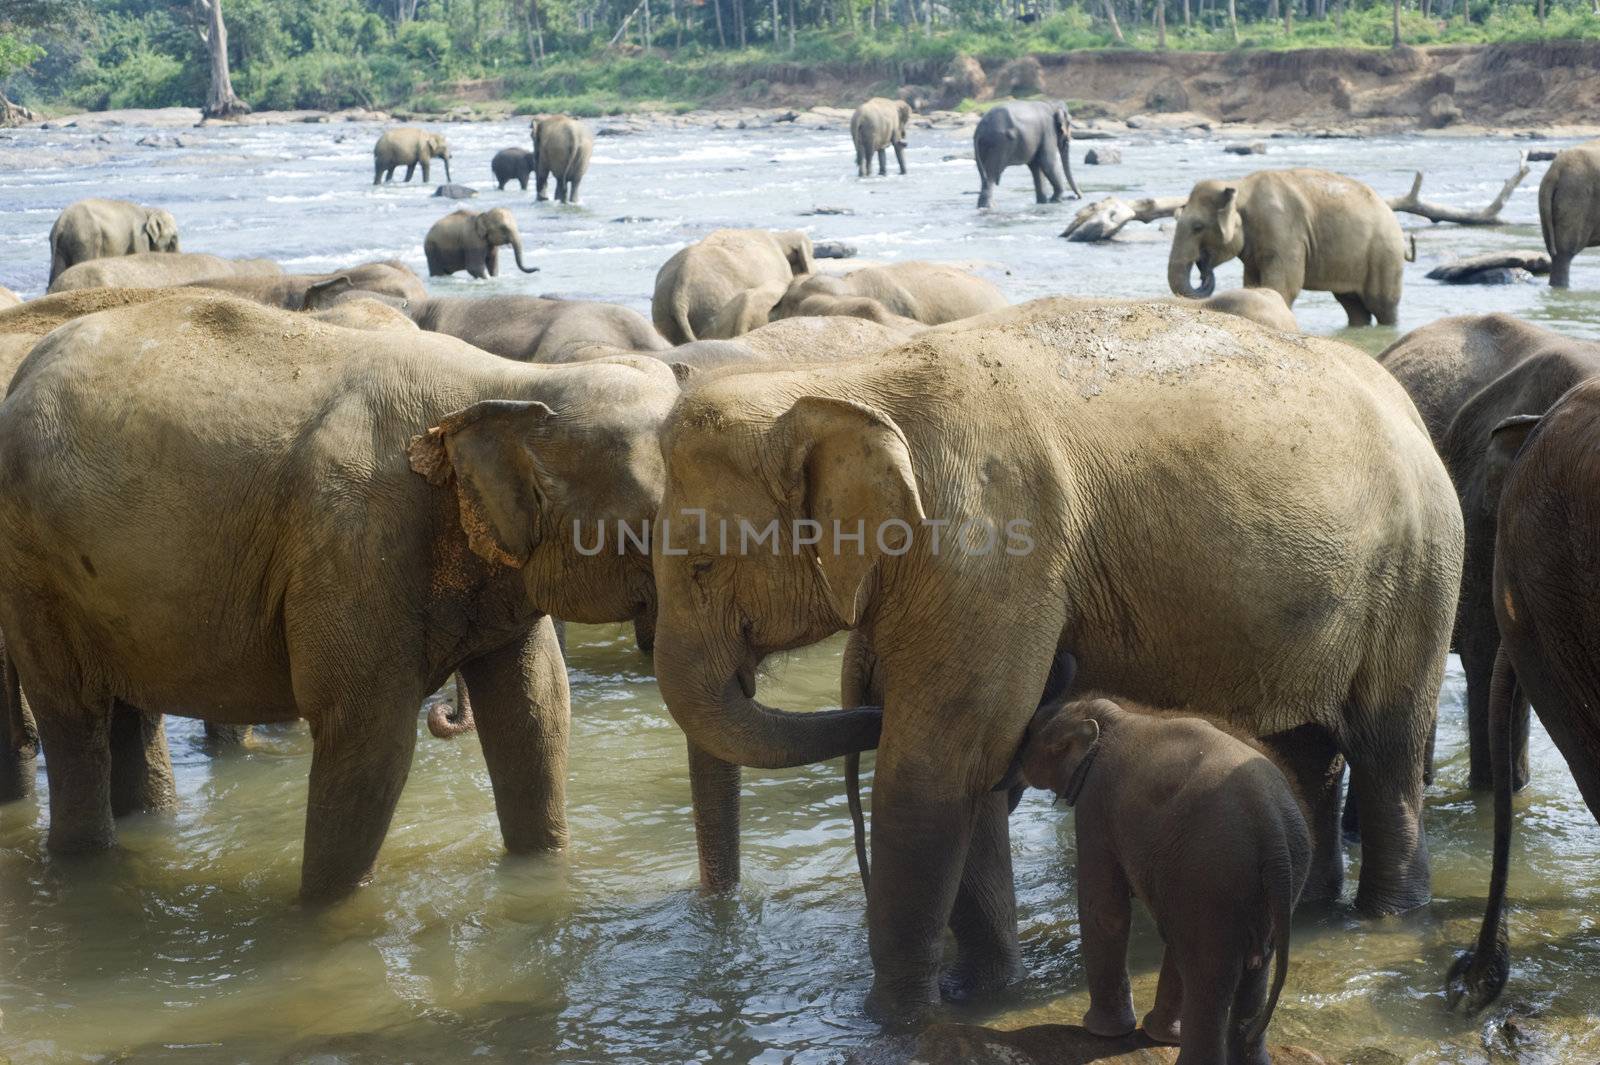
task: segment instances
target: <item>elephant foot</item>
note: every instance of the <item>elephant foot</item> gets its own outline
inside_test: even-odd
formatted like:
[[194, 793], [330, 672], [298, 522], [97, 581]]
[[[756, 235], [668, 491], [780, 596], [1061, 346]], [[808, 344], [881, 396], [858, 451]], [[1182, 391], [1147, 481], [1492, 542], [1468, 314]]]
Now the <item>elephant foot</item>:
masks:
[[1004, 960], [978, 964], [967, 964], [960, 961], [943, 974], [940, 980], [941, 995], [947, 1001], [955, 1003], [967, 1003], [1000, 992], [1012, 984], [1020, 975], [1020, 961], [1013, 957]]
[[1447, 977], [1447, 1007], [1453, 1010], [1465, 1001], [1467, 1012], [1476, 1012], [1494, 1001], [1503, 990], [1509, 974], [1509, 951], [1503, 935], [1493, 951], [1488, 956], [1480, 956], [1478, 952], [1469, 950], [1458, 956]]
[[1180, 1029], [1181, 1025], [1180, 1019], [1176, 1016], [1168, 1018], [1158, 1016], [1156, 1010], [1151, 1010], [1143, 1019], [1140, 1026], [1149, 1038], [1160, 1043], [1174, 1045], [1181, 1043]]
[[929, 1019], [938, 1005], [937, 998], [932, 994], [931, 989], [920, 990], [902, 987], [885, 987], [876, 980], [864, 1003], [864, 1011], [868, 1017], [886, 1029], [919, 1028]]
[[1125, 1003], [1118, 1009], [1105, 1009], [1092, 1005], [1083, 1017], [1083, 1027], [1092, 1034], [1106, 1038], [1115, 1038], [1125, 1036], [1133, 1032], [1136, 1027], [1135, 1018], [1130, 1004]]
[[1416, 883], [1403, 881], [1369, 887], [1369, 877], [1364, 867], [1355, 902], [1356, 911], [1366, 917], [1382, 917], [1403, 914], [1427, 905], [1431, 900], [1431, 891], [1425, 877]]

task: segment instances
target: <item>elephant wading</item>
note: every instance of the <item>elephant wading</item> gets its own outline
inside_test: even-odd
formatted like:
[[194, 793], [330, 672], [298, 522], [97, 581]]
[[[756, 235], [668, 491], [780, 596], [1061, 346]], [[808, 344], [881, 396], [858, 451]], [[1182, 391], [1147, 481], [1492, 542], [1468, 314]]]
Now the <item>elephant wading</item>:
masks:
[[529, 186], [529, 179], [534, 170], [536, 157], [532, 151], [518, 147], [501, 149], [493, 158], [491, 162], [492, 172], [497, 182], [497, 189], [503, 190], [508, 182], [517, 181], [524, 192]]
[[51, 261], [48, 281], [52, 283], [69, 267], [89, 260], [148, 252], [179, 252], [179, 233], [175, 218], [164, 209], [149, 208], [121, 200], [91, 198], [75, 202], [61, 212], [50, 230]]
[[450, 150], [444, 135], [412, 127], [401, 127], [384, 132], [374, 146], [374, 185], [393, 180], [395, 170], [401, 166], [407, 167], [403, 181], [410, 182], [417, 167], [421, 166], [423, 183], [430, 182], [430, 164], [435, 158], [443, 162], [446, 182], [450, 183]]
[[[1176, 220], [1168, 267], [1170, 291], [1179, 296], [1202, 300], [1215, 292], [1214, 268], [1237, 257], [1244, 263], [1244, 286], [1274, 289], [1291, 308], [1302, 289], [1331, 291], [1344, 308], [1351, 326], [1395, 323], [1401, 295], [1403, 265], [1407, 257], [1405, 241], [1393, 211], [1367, 184], [1324, 170], [1303, 168], [1279, 171], [1260, 171], [1233, 182], [1207, 180], [1196, 183]], [[1190, 273], [1198, 267], [1202, 284], [1191, 285]]]
[[269, 259], [228, 259], [206, 254], [177, 252], [161, 253], [145, 253], [89, 261], [66, 269], [48, 286], [50, 294], [86, 288], [155, 288], [186, 285], [198, 281], [226, 278], [252, 278], [275, 277], [283, 274], [282, 266]]
[[1570, 265], [1574, 257], [1583, 250], [1600, 244], [1600, 139], [1560, 151], [1542, 179], [1539, 188], [1540, 222], [1546, 249], [1552, 260], [1548, 283], [1553, 287], [1567, 287], [1570, 283]]
[[457, 669], [468, 687], [506, 847], [516, 853], [563, 847], [568, 703], [566, 674], [548, 614], [590, 623], [655, 616], [649, 560], [638, 551], [587, 556], [575, 550], [573, 522], [651, 521], [663, 476], [657, 431], [678, 390], [669, 367], [643, 357], [557, 368], [519, 365], [434, 333], [354, 331], [218, 293], [194, 292], [88, 316], [58, 329], [36, 347], [0, 408], [0, 617], [27, 689], [48, 764], [51, 851], [86, 851], [114, 843], [113, 814], [172, 801], [170, 765], [156, 714], [173, 713], [233, 724], [308, 719], [313, 742], [300, 894], [309, 900], [340, 897], [370, 872], [409, 769], [422, 700]]
[[514, 218], [509, 209], [502, 207], [480, 213], [463, 208], [446, 215], [431, 227], [425, 239], [424, 248], [430, 276], [446, 276], [465, 269], [476, 280], [498, 275], [498, 246], [511, 245], [518, 269], [525, 273], [537, 272], [539, 268], [524, 265], [522, 241]]
[[796, 278], [769, 314], [773, 320], [799, 316], [846, 315], [868, 319], [890, 327], [913, 328], [918, 324], [937, 325], [1007, 307], [1005, 296], [992, 283], [945, 264], [912, 261], [859, 269], [841, 277], [819, 274]]
[[545, 191], [547, 178], [554, 177], [555, 185], [554, 196], [557, 202], [575, 204], [579, 202], [579, 187], [585, 175], [593, 150], [594, 136], [587, 126], [567, 116], [552, 116], [534, 119], [531, 126], [536, 176], [536, 199], [547, 200]]
[[855, 148], [858, 176], [867, 177], [871, 175], [872, 158], [876, 154], [879, 176], [887, 174], [886, 152], [891, 146], [894, 150], [900, 174], [906, 174], [905, 152], [907, 127], [912, 113], [911, 107], [906, 101], [875, 97], [860, 105], [853, 114], [850, 125], [851, 137]]
[[[1315, 846], [1308, 898], [1336, 898], [1341, 882], [1337, 765], [1346, 756], [1358, 785], [1364, 848], [1356, 906], [1369, 915], [1408, 911], [1431, 895], [1421, 799], [1461, 564], [1461, 515], [1447, 475], [1403, 390], [1362, 351], [1315, 337], [1286, 337], [1237, 317], [1134, 303], [1045, 300], [982, 317], [983, 327], [941, 327], [869, 360], [709, 377], [686, 390], [662, 431], [667, 477], [659, 515], [672, 526], [651, 544], [660, 601], [655, 663], [665, 704], [687, 734], [703, 882], [724, 889], [738, 876], [738, 768], [808, 764], [877, 746], [868, 924], [875, 979], [868, 1006], [882, 1015], [918, 1012], [936, 998], [944, 927], [953, 929], [960, 956], [946, 989], [962, 996], [1007, 983], [1018, 965], [1005, 794], [994, 791], [1017, 751], [1058, 653], [1075, 655], [1082, 685], [1155, 705], [1184, 706], [1274, 741], [1307, 799]], [[765, 657], [812, 643], [853, 628], [844, 688], [881, 695], [880, 707], [793, 714], [757, 702], [754, 681]], [[739, 552], [741, 531], [772, 529], [778, 543]]]
[[658, 271], [652, 302], [652, 319], [658, 332], [672, 344], [682, 344], [705, 338], [726, 338], [735, 334], [727, 332], [728, 321], [741, 321], [753, 329], [761, 315], [729, 314], [727, 305], [764, 286], [773, 286], [766, 291], [774, 302], [794, 277], [810, 274], [814, 268], [813, 247], [808, 235], [796, 230], [720, 229], [674, 254]]
[[1054, 190], [1048, 202], [1060, 202], [1066, 188], [1070, 187], [1074, 198], [1082, 198], [1071, 172], [1071, 120], [1066, 104], [1059, 102], [1023, 101], [1003, 104], [987, 111], [974, 131], [974, 152], [981, 183], [977, 207], [988, 208], [1004, 169], [1016, 165], [1026, 165], [1032, 175], [1037, 204], [1047, 202], [1043, 185], [1047, 179]]

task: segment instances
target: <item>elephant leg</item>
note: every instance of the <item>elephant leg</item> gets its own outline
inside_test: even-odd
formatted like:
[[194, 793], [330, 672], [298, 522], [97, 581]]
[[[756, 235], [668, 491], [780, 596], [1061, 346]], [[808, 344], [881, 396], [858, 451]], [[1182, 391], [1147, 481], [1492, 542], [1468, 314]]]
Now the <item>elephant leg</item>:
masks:
[[1431, 897], [1428, 850], [1423, 825], [1423, 782], [1432, 732], [1420, 728], [1408, 732], [1407, 724], [1426, 718], [1431, 722], [1434, 709], [1430, 694], [1427, 707], [1399, 705], [1379, 710], [1372, 716], [1378, 720], [1406, 723], [1374, 736], [1363, 737], [1364, 743], [1347, 751], [1360, 822], [1362, 858], [1356, 908], [1366, 915], [1377, 916], [1401, 913], [1426, 904]]
[[1052, 188], [1051, 202], [1062, 202], [1067, 186], [1058, 155], [1054, 153], [1047, 147], [1041, 150], [1045, 160], [1040, 165], [1039, 170], [1049, 182]]
[[[1492, 791], [1493, 784], [1489, 745], [1489, 700], [1494, 661], [1499, 645], [1499, 632], [1487, 587], [1463, 594], [1460, 606], [1462, 634], [1458, 648], [1466, 680], [1469, 747], [1469, 788], [1480, 791]], [[1513, 696], [1513, 789], [1519, 790], [1526, 786], [1530, 775], [1528, 744], [1530, 720], [1528, 699], [1518, 689]]]
[[9, 654], [0, 654], [0, 679], [4, 685], [5, 718], [3, 734], [4, 746], [0, 750], [0, 804], [30, 797], [34, 793], [36, 775], [35, 766], [39, 745], [37, 726], [22, 693], [17, 669]]
[[1301, 259], [1270, 252], [1255, 261], [1254, 268], [1247, 262], [1245, 268], [1246, 287], [1263, 287], [1275, 290], [1284, 298], [1286, 304], [1291, 307], [1302, 290], [1304, 277], [1304, 264]]
[[1177, 1062], [1183, 1065], [1210, 1065], [1232, 1061], [1227, 1054], [1230, 1026], [1230, 1015], [1243, 972], [1242, 959], [1233, 939], [1240, 930], [1227, 920], [1213, 924], [1201, 921], [1196, 927], [1184, 928], [1169, 949], [1177, 949], [1184, 987], [1180, 1048]]
[[1281, 766], [1287, 771], [1305, 803], [1313, 844], [1313, 853], [1309, 873], [1300, 900], [1301, 906], [1331, 904], [1339, 900], [1344, 884], [1344, 865], [1341, 845], [1340, 806], [1344, 761], [1331, 735], [1320, 725], [1308, 724], [1263, 738], [1278, 756]]
[[527, 191], [529, 187], [529, 175], [525, 173], [519, 176], [520, 187], [522, 191]]
[[704, 892], [718, 894], [729, 892], [737, 885], [740, 874], [740, 767], [720, 760], [700, 749], [691, 740], [688, 745], [688, 756], [694, 824], [698, 854], [701, 887]]
[[568, 180], [568, 201], [569, 205], [577, 205], [579, 202], [579, 186], [581, 182], [581, 177], [575, 177]]
[[176, 789], [162, 715], [143, 712], [119, 700], [113, 706], [109, 742], [111, 757], [110, 797], [113, 815], [119, 817], [130, 813], [169, 810], [177, 806]]
[[547, 169], [541, 166], [536, 170], [536, 200], [540, 201], [544, 201], [548, 199], [546, 192], [547, 179], [550, 173]]
[[522, 853], [559, 849], [568, 843], [565, 804], [570, 712], [567, 675], [551, 619], [542, 617], [526, 637], [461, 665], [460, 672], [470, 694], [473, 715], [493, 789], [502, 836], [508, 851]]
[[1126, 960], [1131, 921], [1132, 889], [1116, 856], [1109, 847], [1087, 844], [1080, 828], [1077, 889], [1084, 969], [1091, 1002], [1082, 1025], [1094, 1034], [1106, 1037], [1122, 1036], [1134, 1031], [1136, 1024]]
[[408, 164], [405, 176], [403, 180], [405, 183], [409, 183], [412, 179], [418, 165], [414, 162], [409, 164]]
[[382, 162], [375, 162], [374, 175], [373, 183], [375, 186], [380, 184], [383, 178], [384, 168]]
[[110, 700], [98, 706], [57, 701], [51, 693], [31, 692], [43, 752], [46, 760], [50, 818], [47, 848], [54, 853], [76, 853], [107, 849], [116, 843], [111, 798]]
[[1373, 316], [1360, 296], [1352, 293], [1334, 293], [1335, 297], [1344, 309], [1347, 315], [1347, 325], [1353, 327], [1369, 326], [1372, 322]]
[[907, 170], [905, 158], [905, 148], [903, 144], [895, 143], [894, 147], [899, 173], [903, 176], [907, 174]]
[[1272, 1065], [1265, 1043], [1265, 1030], [1260, 1038], [1251, 1041], [1249, 1035], [1254, 1023], [1267, 1006], [1272, 968], [1276, 960], [1272, 954], [1264, 954], [1261, 965], [1256, 967], [1243, 966], [1231, 1006], [1228, 1029], [1228, 1061], [1240, 1065]]
[[880, 148], [876, 151], [878, 170], [878, 176], [886, 176], [887, 170], [887, 153], [886, 148]]
[[431, 183], [431, 167], [430, 160], [425, 158], [420, 161], [422, 175], [422, 179], [425, 184]]
[[960, 883], [949, 923], [958, 947], [957, 963], [942, 981], [942, 991], [951, 1000], [966, 1001], [1004, 988], [1018, 977], [1021, 967], [1008, 819], [1010, 811], [1008, 794], [996, 792], [980, 798]]
[[1164, 950], [1163, 959], [1158, 981], [1155, 1004], [1140, 1023], [1147, 1036], [1156, 1042], [1174, 1044], [1180, 1042], [1183, 998], [1183, 982], [1175, 951], [1169, 946]]
[[1035, 162], [1029, 162], [1028, 168], [1032, 177], [1036, 198], [1036, 204], [1048, 203], [1048, 199], [1044, 191], [1044, 173], [1041, 167]]
[[1551, 254], [1551, 266], [1549, 276], [1549, 286], [1565, 288], [1570, 286], [1570, 266], [1574, 257], [1573, 253], [1558, 251]]
[[999, 181], [999, 175], [997, 171], [992, 179], [980, 156], [977, 161], [978, 170], [980, 175], [980, 190], [977, 203], [979, 209], [988, 208], [991, 204], [993, 192]]
[[564, 177], [557, 176], [556, 180], [555, 189], [555, 199], [564, 204], [568, 202], [568, 180]]

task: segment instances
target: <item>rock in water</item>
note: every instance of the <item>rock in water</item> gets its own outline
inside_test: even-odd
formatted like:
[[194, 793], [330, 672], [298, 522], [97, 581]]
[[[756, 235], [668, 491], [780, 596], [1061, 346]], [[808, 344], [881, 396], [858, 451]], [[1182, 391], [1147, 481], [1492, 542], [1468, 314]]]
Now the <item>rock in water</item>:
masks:
[[1223, 149], [1226, 153], [1244, 156], [1251, 155], [1266, 155], [1266, 146], [1260, 141], [1247, 144], [1238, 144], [1228, 145]]
[[841, 241], [820, 241], [813, 244], [813, 254], [815, 258], [838, 259], [853, 258], [857, 253], [857, 249], [853, 246]]
[[477, 189], [457, 184], [446, 184], [438, 187], [433, 196], [454, 199], [465, 199], [474, 197], [478, 195]]
[[1426, 276], [1430, 279], [1453, 284], [1510, 284], [1532, 279], [1528, 276], [1549, 274], [1550, 262], [1545, 253], [1534, 251], [1521, 252], [1492, 252], [1453, 261], [1436, 266]]
[[1106, 147], [1089, 148], [1085, 154], [1084, 161], [1086, 165], [1113, 165], [1122, 163], [1122, 157], [1119, 149]]
[[[1174, 1065], [1180, 1048], [1155, 1044], [1141, 1031], [1115, 1039], [1099, 1037], [1076, 1025], [1038, 1025], [1010, 1031], [960, 1024], [936, 1024], [922, 1032], [911, 1060], [919, 1065]], [[1334, 1065], [1330, 1060], [1298, 1046], [1268, 1046], [1273, 1065]]]

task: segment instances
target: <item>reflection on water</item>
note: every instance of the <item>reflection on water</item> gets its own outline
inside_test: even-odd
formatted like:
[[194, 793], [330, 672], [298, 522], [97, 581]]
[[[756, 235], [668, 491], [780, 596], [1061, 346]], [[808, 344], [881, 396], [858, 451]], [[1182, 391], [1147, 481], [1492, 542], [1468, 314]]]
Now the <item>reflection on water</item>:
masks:
[[[183, 804], [177, 814], [123, 820], [116, 852], [67, 862], [43, 854], [47, 812], [33, 802], [0, 809], [0, 1059], [205, 1062], [558, 1061], [562, 1062], [831, 1061], [876, 1037], [859, 1008], [871, 975], [838, 765], [746, 776], [743, 886], [728, 900], [698, 896], [682, 744], [627, 628], [569, 627], [574, 716], [569, 803], [573, 848], [557, 860], [508, 859], [501, 851], [487, 776], [472, 736], [448, 744], [421, 733], [412, 773], [372, 884], [332, 910], [308, 914], [294, 905], [310, 743], [302, 727], [263, 728], [249, 752], [219, 759], [204, 754], [195, 722], [168, 721]], [[477, 206], [512, 202], [544, 273], [475, 284], [460, 278], [431, 283], [435, 292], [546, 291], [614, 298], [644, 309], [657, 266], [677, 246], [714, 225], [792, 225], [858, 244], [862, 256], [979, 259], [1014, 299], [1056, 292], [1160, 295], [1167, 239], [1152, 227], [1110, 247], [1073, 246], [1056, 238], [1068, 210], [1034, 207], [1019, 170], [986, 217], [972, 211], [973, 166], [939, 159], [965, 147], [958, 134], [913, 139], [910, 179], [857, 182], [844, 134], [788, 131], [664, 133], [602, 139], [581, 209], [534, 206], [530, 195], [485, 191]], [[1533, 786], [1520, 799], [1511, 888], [1515, 969], [1506, 1001], [1479, 1019], [1445, 1013], [1440, 987], [1451, 957], [1474, 934], [1488, 875], [1490, 804], [1467, 793], [1461, 677], [1453, 667], [1442, 700], [1438, 780], [1428, 794], [1435, 904], [1403, 919], [1369, 923], [1342, 912], [1301, 920], [1276, 1038], [1338, 1053], [1373, 1046], [1406, 1063], [1584, 1063], [1600, 1058], [1600, 835], [1552, 746], [1536, 731]], [[114, 131], [109, 157], [64, 169], [62, 151], [82, 151], [88, 134], [19, 133], [40, 166], [0, 171], [0, 282], [32, 295], [42, 289], [53, 211], [80, 195], [115, 194], [171, 205], [193, 250], [273, 256], [301, 271], [396, 255], [419, 266], [426, 225], [454, 207], [413, 188], [370, 188], [369, 127], [296, 127], [197, 131], [193, 150], [126, 148], [143, 130]], [[1001, 1002], [962, 1016], [1005, 1025], [1077, 1019], [1085, 1005], [1072, 895], [1071, 815], [1033, 793], [1012, 821], [1027, 979]], [[1496, 248], [1537, 248], [1535, 172], [1512, 199], [1503, 231], [1421, 226], [1401, 318], [1407, 329], [1447, 313], [1504, 309], [1578, 335], [1600, 336], [1600, 252], [1576, 262], [1572, 294], [1530, 286], [1456, 290], [1421, 279], [1434, 259]], [[1487, 203], [1516, 161], [1514, 142], [1392, 141], [1270, 141], [1270, 165], [1336, 165], [1398, 194], [1421, 158], [1430, 199]], [[1125, 166], [1081, 169], [1085, 191], [1182, 192], [1198, 174], [1240, 174], [1251, 168], [1209, 140], [1130, 143]], [[836, 697], [839, 639], [775, 663], [762, 697], [796, 707], [827, 705]], [[459, 176], [485, 187], [491, 150], [526, 140], [523, 126], [452, 127]], [[1384, 330], [1346, 331], [1332, 297], [1308, 293], [1297, 310], [1306, 326], [1377, 350], [1392, 337]], [[1153, 993], [1158, 942], [1146, 923], [1134, 943], [1135, 993], [1143, 1009]], [[820, 205], [850, 207], [854, 216], [800, 217]], [[1515, 1012], [1522, 1038], [1512, 1046], [1500, 1021]], [[1237, 265], [1221, 269], [1220, 285], [1238, 284]]]

